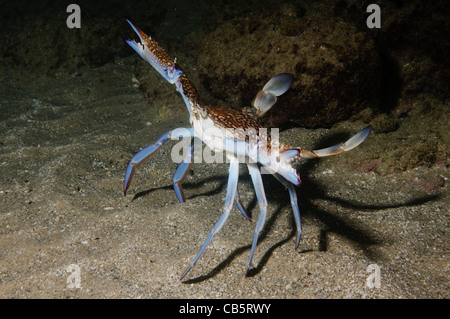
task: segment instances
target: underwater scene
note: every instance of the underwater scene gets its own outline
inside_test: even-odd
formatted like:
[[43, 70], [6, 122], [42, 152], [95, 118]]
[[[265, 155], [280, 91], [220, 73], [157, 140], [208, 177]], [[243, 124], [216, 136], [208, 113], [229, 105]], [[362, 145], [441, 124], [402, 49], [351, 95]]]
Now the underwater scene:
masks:
[[[450, 29], [448, 1], [267, 0], [123, 1], [93, 1], [19, 0], [0, 3], [0, 298], [171, 298], [219, 299], [408, 298], [449, 299], [449, 199], [450, 107]], [[268, 146], [237, 133], [230, 138], [216, 136], [210, 129], [268, 128]], [[275, 165], [263, 164], [261, 152], [254, 163], [236, 161], [239, 150], [226, 148], [243, 145], [247, 162], [253, 149], [275, 156]], [[190, 155], [180, 143], [185, 139], [195, 144]]]

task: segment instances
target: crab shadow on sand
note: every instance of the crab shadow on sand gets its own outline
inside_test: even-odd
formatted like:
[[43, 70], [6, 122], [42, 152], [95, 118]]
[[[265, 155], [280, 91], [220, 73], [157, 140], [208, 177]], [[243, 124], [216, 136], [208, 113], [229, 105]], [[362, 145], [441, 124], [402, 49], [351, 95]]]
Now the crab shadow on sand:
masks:
[[[301, 249], [301, 241], [297, 253], [302, 254], [317, 251], [327, 251], [329, 234], [333, 233], [348, 239], [370, 260], [375, 262], [383, 259], [382, 255], [377, 249], [377, 245], [390, 240], [389, 238], [380, 239], [370, 233], [369, 229], [359, 227], [354, 224], [351, 219], [336, 215], [329, 211], [319, 208], [313, 201], [317, 199], [333, 202], [345, 208], [356, 210], [362, 212], [420, 205], [437, 199], [441, 196], [437, 194], [421, 196], [408, 201], [395, 203], [366, 204], [345, 199], [341, 197], [334, 197], [327, 195], [320, 185], [307, 175], [312, 170], [315, 164], [319, 159], [313, 159], [302, 164], [299, 170], [302, 174], [302, 186], [296, 188], [297, 192], [302, 221], [313, 220], [321, 225], [318, 244], [316, 249]], [[275, 209], [266, 221], [258, 241], [258, 245], [262, 244], [285, 208], [291, 209], [288, 192], [282, 185], [271, 176], [263, 176], [263, 180], [266, 190], [272, 190], [266, 194], [269, 205], [276, 205]], [[197, 189], [206, 183], [219, 184], [213, 189], [187, 197], [186, 200], [201, 196], [211, 196], [224, 192], [227, 184], [227, 175], [218, 174], [195, 181], [183, 183], [183, 189]], [[246, 277], [252, 277], [261, 272], [275, 250], [289, 241], [296, 237], [296, 228], [293, 214], [290, 214], [291, 231], [281, 240], [275, 243], [263, 253], [256, 265], [247, 272]], [[235, 249], [225, 259], [206, 274], [182, 282], [184, 283], [199, 283], [214, 277], [229, 265], [237, 257], [251, 249], [251, 242], [249, 244]], [[257, 217], [259, 210], [255, 194], [246, 208], [250, 217]], [[172, 184], [142, 191], [135, 195], [132, 201], [158, 190], [173, 190]], [[251, 181], [247, 173], [241, 173], [240, 181], [251, 186]], [[328, 136], [326, 143], [335, 140], [340, 140], [340, 135]], [[256, 218], [252, 218], [254, 223]]]

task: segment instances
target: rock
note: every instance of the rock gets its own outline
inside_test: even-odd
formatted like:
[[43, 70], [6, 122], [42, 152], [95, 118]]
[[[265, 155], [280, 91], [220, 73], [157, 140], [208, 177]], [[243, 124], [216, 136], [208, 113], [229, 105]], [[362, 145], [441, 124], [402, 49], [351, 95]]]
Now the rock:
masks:
[[206, 37], [202, 42], [198, 55], [198, 71], [205, 87], [216, 97], [223, 100], [231, 107], [237, 109], [250, 105], [255, 95], [272, 76], [285, 72], [292, 73], [295, 79], [292, 87], [262, 119], [265, 124], [274, 127], [283, 127], [300, 126], [311, 127], [328, 126], [347, 118], [368, 106], [376, 106], [378, 102], [380, 59], [372, 41], [367, 35], [348, 23], [332, 17], [318, 16], [311, 14], [300, 17], [282, 10], [279, 15], [273, 14], [269, 16], [260, 15], [234, 19], [224, 24]]
[[42, 2], [37, 1], [31, 4], [25, 1], [19, 1], [15, 4], [2, 8], [2, 27], [0, 31], [0, 66], [15, 72], [23, 70], [33, 76], [47, 76], [77, 73], [82, 66], [98, 67], [113, 62], [115, 58], [131, 55], [132, 51], [123, 41], [122, 36], [135, 36], [123, 17], [130, 17], [147, 22], [140, 24], [141, 28], [148, 29], [152, 26], [158, 25], [165, 16], [165, 8], [158, 7], [148, 14], [144, 14], [145, 4], [141, 3], [132, 5], [113, 3], [109, 4], [101, 3], [81, 4], [81, 28], [67, 28], [66, 21], [69, 15], [66, 11], [66, 6], [49, 6]]

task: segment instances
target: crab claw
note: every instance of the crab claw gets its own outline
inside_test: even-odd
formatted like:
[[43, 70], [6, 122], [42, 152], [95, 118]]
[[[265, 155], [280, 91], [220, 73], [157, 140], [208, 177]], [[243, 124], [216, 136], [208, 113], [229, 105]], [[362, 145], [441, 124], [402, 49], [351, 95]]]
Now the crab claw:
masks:
[[272, 94], [276, 96], [279, 96], [285, 93], [291, 86], [293, 81], [293, 76], [290, 74], [286, 73], [282, 73], [275, 76], [268, 81], [263, 88], [263, 91]]
[[130, 20], [126, 19], [126, 20], [130, 25], [139, 37], [140, 42], [136, 42], [135, 40], [125, 39], [126, 42], [145, 60], [149, 63], [170, 83], [174, 84], [182, 72], [176, 67], [176, 59], [172, 59], [167, 53], [160, 45], [131, 22]]
[[143, 43], [145, 39], [149, 38], [150, 37], [146, 34], [140, 29], [130, 21], [130, 20], [126, 18], [125, 20], [127, 21], [139, 37], [141, 42], [142, 43]]
[[128, 45], [129, 45], [145, 60], [151, 63], [149, 60], [150, 52], [146, 46], [145, 41], [150, 38], [150, 37], [141, 30], [130, 21], [130, 20], [126, 19], [126, 20], [130, 25], [139, 37], [140, 41], [141, 42], [136, 42], [135, 40], [125, 39]]
[[265, 85], [261, 91], [259, 91], [252, 104], [255, 109], [258, 116], [262, 116], [275, 104], [277, 100], [277, 96], [284, 94], [291, 86], [293, 82], [293, 75], [286, 73], [282, 73], [275, 76], [268, 81]]

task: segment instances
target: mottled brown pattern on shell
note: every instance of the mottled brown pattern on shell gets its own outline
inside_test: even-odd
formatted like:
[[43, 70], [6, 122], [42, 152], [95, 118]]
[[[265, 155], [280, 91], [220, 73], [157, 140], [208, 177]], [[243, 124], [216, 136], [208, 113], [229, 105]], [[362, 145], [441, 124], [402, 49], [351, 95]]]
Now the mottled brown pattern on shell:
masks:
[[178, 79], [178, 81], [182, 84], [183, 92], [194, 105], [195, 106], [200, 107], [202, 106], [202, 102], [200, 97], [194, 85], [193, 84], [187, 77], [183, 72]]
[[[206, 116], [210, 118], [214, 121], [215, 125], [222, 128], [229, 129], [228, 134], [232, 132], [233, 136], [236, 140], [244, 140], [252, 142], [256, 142], [262, 138], [258, 135], [262, 127], [257, 120], [253, 115], [248, 113], [244, 113], [234, 110], [226, 108], [207, 106], [202, 107], [206, 112]], [[270, 138], [267, 138], [268, 141]]]
[[241, 128], [245, 130], [251, 129], [255, 129], [257, 131], [262, 127], [259, 123], [256, 118], [249, 114], [226, 108], [207, 106], [202, 107], [207, 111], [208, 115], [214, 122], [218, 126], [225, 128], [236, 129]]
[[144, 36], [143, 37], [143, 41], [148, 48], [158, 59], [160, 63], [166, 67], [170, 66], [174, 66], [176, 63], [160, 45], [154, 40], [146, 35]]
[[[217, 107], [206, 106], [202, 108], [207, 112], [207, 116], [212, 119], [217, 126], [228, 129], [234, 129], [235, 134], [234, 138], [238, 140], [254, 141], [261, 140], [267, 140], [267, 145], [266, 147], [260, 144], [260, 147], [265, 148], [267, 147], [267, 151], [270, 152], [272, 148], [272, 143], [277, 143], [272, 140], [270, 134], [270, 128], [265, 131], [259, 131], [264, 128], [260, 124], [255, 116], [251, 113], [245, 113], [230, 109]], [[284, 143], [279, 143], [278, 147], [280, 152], [283, 152], [293, 148], [289, 145]], [[255, 133], [258, 134], [266, 132], [267, 136], [256, 136], [251, 133]]]

